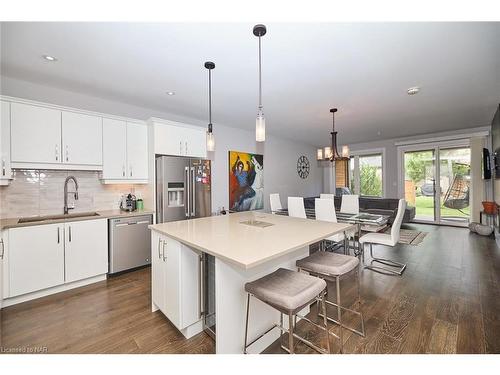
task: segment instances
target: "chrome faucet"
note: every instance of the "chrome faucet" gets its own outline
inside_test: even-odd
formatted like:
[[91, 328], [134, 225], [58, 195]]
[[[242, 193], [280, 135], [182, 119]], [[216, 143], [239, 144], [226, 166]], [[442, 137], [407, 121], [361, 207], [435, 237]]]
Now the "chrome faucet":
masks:
[[[74, 194], [74, 199], [78, 201], [78, 183], [75, 177], [73, 176], [68, 176], [65, 181], [64, 186], [64, 214], [68, 214], [69, 210], [75, 208], [73, 203], [73, 207], [68, 207], [68, 194]], [[75, 191], [73, 192], [68, 192], [68, 181], [73, 180], [75, 187]]]

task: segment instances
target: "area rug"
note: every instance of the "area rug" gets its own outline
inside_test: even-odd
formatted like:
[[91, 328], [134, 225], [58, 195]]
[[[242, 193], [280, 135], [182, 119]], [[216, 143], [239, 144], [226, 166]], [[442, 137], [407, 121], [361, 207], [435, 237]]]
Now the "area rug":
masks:
[[[416, 230], [404, 229], [400, 229], [400, 237], [398, 243], [416, 246], [420, 244], [426, 236], [429, 233]], [[386, 229], [386, 233], [390, 233], [391, 228]]]

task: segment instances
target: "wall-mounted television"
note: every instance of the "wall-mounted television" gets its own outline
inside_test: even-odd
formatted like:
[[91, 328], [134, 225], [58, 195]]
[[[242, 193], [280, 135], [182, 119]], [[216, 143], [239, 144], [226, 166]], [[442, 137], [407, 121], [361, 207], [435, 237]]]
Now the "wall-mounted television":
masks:
[[483, 148], [482, 157], [482, 175], [483, 179], [491, 179], [491, 162], [489, 150], [487, 148]]

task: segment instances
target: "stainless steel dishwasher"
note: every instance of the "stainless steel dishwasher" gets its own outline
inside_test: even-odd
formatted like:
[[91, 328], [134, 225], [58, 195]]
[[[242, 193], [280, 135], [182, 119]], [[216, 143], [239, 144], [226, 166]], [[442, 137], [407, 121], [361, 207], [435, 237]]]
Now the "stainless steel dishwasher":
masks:
[[148, 227], [152, 222], [152, 215], [145, 215], [132, 217], [111, 219], [109, 221], [109, 274], [112, 274], [150, 264], [151, 244], [151, 237]]

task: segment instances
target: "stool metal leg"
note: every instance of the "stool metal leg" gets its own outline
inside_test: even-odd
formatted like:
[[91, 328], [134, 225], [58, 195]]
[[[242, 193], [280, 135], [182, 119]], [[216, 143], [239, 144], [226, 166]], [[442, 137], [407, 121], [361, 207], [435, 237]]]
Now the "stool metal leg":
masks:
[[244, 354], [247, 354], [247, 340], [248, 332], [249, 314], [250, 297], [250, 293], [247, 293], [247, 298], [246, 315], [245, 334], [244, 350]]
[[336, 296], [337, 310], [339, 323], [340, 335], [339, 333], [340, 345], [340, 353], [343, 353], [343, 334], [342, 321], [341, 312], [340, 291], [340, 278], [338, 275], [336, 278]]
[[381, 258], [374, 257], [373, 252], [373, 245], [374, 244], [370, 243], [370, 255], [372, 259], [372, 262], [376, 262], [392, 267], [399, 268], [396, 270], [390, 269], [385, 267], [368, 265], [363, 268], [368, 269], [378, 272], [389, 275], [394, 275], [401, 276], [405, 270], [407, 265], [406, 264], [397, 262], [389, 259]]
[[330, 341], [328, 325], [327, 319], [326, 304], [326, 290], [322, 295], [322, 303], [323, 317], [323, 321], [325, 328], [325, 332], [327, 343], [327, 347], [328, 353], [332, 353], [330, 345]]
[[290, 354], [294, 354], [294, 345], [293, 341], [294, 331], [294, 322], [293, 315], [291, 314], [289, 314], [289, 350]]

